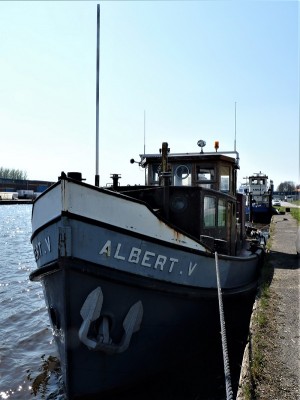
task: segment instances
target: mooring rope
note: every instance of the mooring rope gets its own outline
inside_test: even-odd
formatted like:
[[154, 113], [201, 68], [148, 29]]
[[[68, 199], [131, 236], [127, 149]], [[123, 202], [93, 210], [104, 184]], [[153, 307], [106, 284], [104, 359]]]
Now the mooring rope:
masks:
[[218, 254], [219, 253], [215, 252], [215, 257], [216, 273], [217, 281], [218, 295], [219, 311], [221, 331], [222, 346], [223, 352], [224, 373], [225, 377], [226, 395], [226, 400], [233, 400], [233, 394], [232, 390], [231, 381], [230, 369], [228, 352], [227, 343], [225, 323], [222, 296], [220, 281], [219, 271], [218, 258]]

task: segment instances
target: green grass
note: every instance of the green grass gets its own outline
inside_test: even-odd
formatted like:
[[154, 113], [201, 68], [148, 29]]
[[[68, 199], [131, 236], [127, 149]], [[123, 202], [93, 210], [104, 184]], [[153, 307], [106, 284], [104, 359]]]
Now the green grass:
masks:
[[[298, 225], [300, 222], [300, 208], [290, 208], [291, 215], [298, 221]], [[294, 201], [293, 204], [300, 206], [300, 200], [296, 201]]]
[[[250, 337], [249, 372], [248, 378], [243, 387], [243, 396], [244, 400], [252, 400], [257, 398], [257, 386], [264, 375], [263, 373], [266, 361], [265, 354], [268, 350], [270, 345], [268, 342], [268, 332], [270, 321], [269, 309], [270, 305], [270, 282], [271, 284], [274, 269], [272, 265], [269, 261], [267, 254], [264, 264], [262, 268], [260, 281], [259, 298], [256, 312], [253, 317], [253, 329]], [[268, 240], [269, 249], [271, 245]]]
[[[261, 272], [259, 289], [257, 307], [252, 322], [252, 332], [250, 332], [249, 341], [249, 366], [248, 375], [242, 385], [242, 395], [244, 400], [252, 400], [257, 398], [257, 386], [262, 379], [266, 360], [265, 355], [269, 348], [268, 335], [270, 320], [269, 310], [271, 301], [270, 286], [273, 276], [274, 268], [269, 260], [269, 256], [267, 252]], [[267, 243], [267, 249], [270, 250], [271, 244], [271, 239]], [[270, 232], [274, 231], [274, 227], [271, 223]]]
[[[290, 210], [291, 215], [298, 221], [298, 225], [300, 222], [300, 208], [292, 207], [288, 207]], [[279, 206], [272, 206], [275, 208], [281, 213], [285, 213], [287, 207]], [[296, 200], [298, 201], [293, 201], [293, 203], [292, 204], [300, 206], [300, 200]]]

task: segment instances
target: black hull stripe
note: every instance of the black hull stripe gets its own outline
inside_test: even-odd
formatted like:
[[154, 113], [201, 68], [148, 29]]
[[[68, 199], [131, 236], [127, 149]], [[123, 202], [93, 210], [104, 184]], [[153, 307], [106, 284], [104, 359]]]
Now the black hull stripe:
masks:
[[[35, 281], [39, 281], [45, 279], [48, 275], [64, 271], [80, 273], [97, 278], [105, 279], [105, 280], [130, 286], [143, 288], [188, 298], [217, 298], [217, 288], [207, 288], [197, 287], [156, 280], [149, 277], [140, 276], [122, 271], [109, 269], [109, 268], [83, 260], [65, 257], [37, 269], [30, 274], [30, 280]], [[240, 295], [245, 295], [257, 290], [257, 280], [254, 281], [244, 286], [231, 289], [222, 289], [222, 294], [224, 297], [228, 297]]]

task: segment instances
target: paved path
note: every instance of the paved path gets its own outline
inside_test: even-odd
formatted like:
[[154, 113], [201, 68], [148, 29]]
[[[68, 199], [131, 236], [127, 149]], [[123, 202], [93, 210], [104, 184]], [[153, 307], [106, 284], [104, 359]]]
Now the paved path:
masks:
[[[270, 288], [270, 299], [271, 303], [269, 315], [274, 315], [274, 323], [269, 324], [271, 331], [266, 333], [269, 337], [268, 342], [270, 343], [266, 349], [265, 360], [267, 364], [264, 368], [262, 379], [256, 389], [257, 400], [300, 400], [300, 326], [299, 322], [300, 316], [300, 259], [297, 255], [296, 250], [297, 222], [289, 213], [273, 216], [271, 227], [271, 246], [270, 255], [268, 259], [274, 268], [274, 273]], [[249, 348], [252, 344], [246, 346], [241, 374], [241, 386], [249, 380]], [[242, 387], [237, 396], [238, 400], [247, 400]], [[255, 335], [255, 324], [250, 326], [251, 336]], [[252, 318], [254, 322], [257, 309], [257, 304], [255, 304]]]
[[281, 201], [281, 206], [284, 207], [296, 208], [300, 208], [300, 206], [292, 202]]
[[274, 268], [274, 276], [270, 288], [271, 292], [275, 292], [278, 296], [278, 304], [279, 312], [276, 317], [278, 330], [277, 338], [278, 354], [279, 360], [286, 368], [287, 373], [284, 377], [283, 387], [287, 389], [292, 390], [290, 399], [300, 399], [300, 381], [299, 377], [300, 371], [300, 327], [299, 323], [300, 297], [300, 260], [297, 256], [295, 243], [297, 234], [297, 222], [288, 212], [284, 215], [277, 215], [273, 217], [274, 232], [272, 234], [272, 242], [270, 260]]

